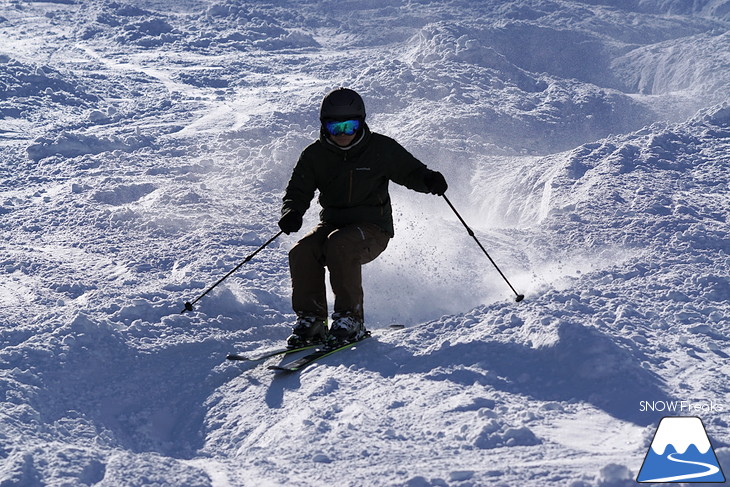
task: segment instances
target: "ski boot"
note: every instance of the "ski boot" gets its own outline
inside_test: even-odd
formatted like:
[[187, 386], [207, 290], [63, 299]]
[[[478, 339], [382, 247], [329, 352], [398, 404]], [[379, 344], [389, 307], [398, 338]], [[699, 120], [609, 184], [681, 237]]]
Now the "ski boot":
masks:
[[327, 346], [332, 348], [360, 340], [370, 335], [370, 332], [365, 329], [363, 319], [351, 313], [335, 313], [333, 316], [333, 322], [329, 331], [329, 336], [326, 342]]
[[297, 348], [310, 345], [315, 345], [324, 343], [327, 337], [327, 329], [326, 320], [310, 315], [300, 315], [292, 330], [292, 334], [287, 339], [287, 348]]

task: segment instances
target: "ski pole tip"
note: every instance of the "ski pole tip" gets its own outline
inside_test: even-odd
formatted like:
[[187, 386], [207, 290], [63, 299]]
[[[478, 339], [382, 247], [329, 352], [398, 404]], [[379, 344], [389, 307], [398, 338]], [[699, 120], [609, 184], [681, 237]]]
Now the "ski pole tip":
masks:
[[524, 299], [524, 295], [522, 294], [518, 294], [515, 299], [516, 302], [520, 302]]
[[185, 302], [184, 307], [184, 308], [181, 312], [181, 314], [187, 312], [192, 311], [194, 310], [193, 306], [191, 302]]

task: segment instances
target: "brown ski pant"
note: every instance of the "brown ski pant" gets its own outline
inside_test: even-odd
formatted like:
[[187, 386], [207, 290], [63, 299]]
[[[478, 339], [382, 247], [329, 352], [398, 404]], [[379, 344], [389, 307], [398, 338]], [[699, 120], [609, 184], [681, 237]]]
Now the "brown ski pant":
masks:
[[292, 281], [292, 306], [297, 315], [312, 315], [325, 320], [328, 314], [325, 283], [325, 265], [330, 272], [330, 282], [335, 298], [334, 313], [351, 313], [363, 320], [363, 295], [361, 266], [373, 260], [385, 250], [390, 238], [380, 227], [374, 224], [354, 224], [339, 228], [321, 222], [314, 230], [302, 238], [289, 252], [289, 262]]

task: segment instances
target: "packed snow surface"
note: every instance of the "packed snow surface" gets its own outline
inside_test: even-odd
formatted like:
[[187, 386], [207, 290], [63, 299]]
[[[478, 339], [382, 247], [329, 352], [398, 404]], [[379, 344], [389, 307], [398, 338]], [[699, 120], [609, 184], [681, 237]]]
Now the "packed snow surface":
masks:
[[[262, 2], [185, 0], [9, 2], [0, 10], [0, 486], [176, 486], [197, 487], [307, 485], [380, 486], [632, 486], [662, 416], [700, 415], [726, 474], [730, 471], [730, 226], [730, 4], [729, 0], [317, 1]], [[181, 313], [184, 302], [195, 298], [277, 232], [281, 197], [299, 152], [319, 134], [318, 109], [322, 95], [339, 86], [352, 87], [364, 95], [371, 129], [393, 137], [449, 181], [448, 196], [524, 300], [520, 303], [442, 199], [392, 186], [397, 234], [382, 257], [365, 267], [366, 319], [375, 337], [293, 375], [277, 375], [261, 364], [226, 362], [225, 356], [281, 346], [292, 322], [287, 253], [299, 235], [282, 236], [195, 305], [195, 312]], [[305, 228], [316, 224], [316, 209], [305, 216]]]

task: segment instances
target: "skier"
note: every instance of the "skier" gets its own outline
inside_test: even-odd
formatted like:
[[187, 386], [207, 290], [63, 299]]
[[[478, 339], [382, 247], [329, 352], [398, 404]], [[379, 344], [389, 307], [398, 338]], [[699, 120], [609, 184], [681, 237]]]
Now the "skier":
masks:
[[[286, 345], [294, 347], [315, 343], [337, 344], [361, 339], [368, 334], [364, 324], [363, 296], [361, 266], [373, 260], [385, 250], [394, 233], [391, 204], [388, 189], [389, 180], [419, 192], [443, 195], [447, 189], [447, 182], [441, 173], [429, 169], [393, 139], [371, 131], [365, 122], [366, 114], [364, 103], [360, 95], [351, 89], [339, 88], [326, 95], [321, 103], [320, 116], [321, 126], [319, 139], [303, 150], [294, 169], [283, 198], [282, 215], [278, 225], [285, 234], [299, 231], [303, 222], [303, 217], [318, 189], [321, 208], [320, 222], [312, 231], [296, 243], [288, 254], [292, 283], [292, 307], [298, 318]], [[330, 272], [330, 282], [335, 298], [332, 326], [327, 330], [328, 311], [325, 286], [325, 265]]]

